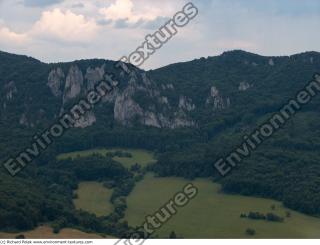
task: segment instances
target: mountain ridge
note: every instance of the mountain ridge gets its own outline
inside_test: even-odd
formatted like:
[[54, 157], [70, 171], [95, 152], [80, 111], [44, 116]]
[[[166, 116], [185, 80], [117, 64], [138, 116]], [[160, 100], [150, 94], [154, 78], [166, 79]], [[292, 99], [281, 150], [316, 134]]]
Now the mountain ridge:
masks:
[[[173, 63], [168, 64], [157, 68], [153, 68], [148, 70], [143, 69], [141, 70], [150, 71], [161, 69], [169, 66], [178, 64], [182, 64], [198, 60], [209, 59], [219, 57], [230, 54], [233, 55], [235, 54], [250, 55], [258, 57], [267, 58], [285, 58], [306, 55], [319, 55], [320, 53], [320, 52], [311, 50], [312, 51], [305, 51], [297, 53], [295, 53], [291, 55], [263, 55], [255, 53], [240, 49], [233, 49], [235, 50], [230, 50], [222, 52], [221, 54], [212, 56], [196, 58], [192, 60], [189, 60]], [[70, 61], [48, 62], [41, 61], [41, 59], [34, 58], [34, 57], [22, 54], [18, 54], [0, 50], [0, 57], [9, 55], [10, 56], [14, 56], [18, 58], [24, 58], [29, 59], [40, 62], [41, 63], [51, 65], [62, 64], [66, 64], [78, 62], [91, 61], [107, 61], [116, 62], [116, 60], [113, 60], [101, 58], [92, 58], [78, 59]]]
[[[249, 94], [253, 91], [267, 95], [268, 90], [276, 89], [283, 73], [287, 73], [291, 70], [296, 70], [302, 66], [306, 66], [302, 70], [309, 73], [316, 71], [320, 61], [320, 54], [315, 52], [307, 52], [288, 57], [266, 57], [240, 50], [226, 51], [218, 56], [198, 59], [187, 62], [173, 64], [151, 71], [145, 71], [128, 64], [132, 69], [132, 73], [128, 74], [114, 67], [115, 61], [101, 59], [79, 60], [71, 62], [53, 63], [47, 64], [27, 56], [12, 55], [8, 53], [0, 53], [0, 57], [5, 57], [0, 60], [0, 82], [5, 99], [2, 99], [2, 114], [7, 118], [12, 116], [6, 107], [15, 102], [16, 96], [18, 96], [19, 117], [14, 120], [20, 124], [32, 126], [42, 121], [43, 111], [47, 112], [46, 120], [52, 120], [68, 108], [74, 100], [81, 97], [98, 82], [104, 79], [106, 73], [113, 73], [117, 79], [121, 82], [118, 89], [111, 95], [105, 99], [104, 103], [114, 104], [112, 121], [128, 126], [136, 123], [147, 126], [162, 128], [193, 127], [208, 119], [208, 115], [213, 115], [238, 105], [238, 100], [243, 101], [243, 93]], [[87, 119], [81, 119], [83, 123], [77, 124], [81, 127], [90, 126], [98, 120], [92, 112]], [[266, 87], [263, 81], [272, 76], [275, 77], [276, 82], [273, 88]], [[32, 114], [34, 118], [27, 118], [26, 114]], [[77, 92], [69, 94], [68, 90]], [[275, 83], [271, 79], [268, 83]], [[40, 99], [41, 103], [36, 103]]]

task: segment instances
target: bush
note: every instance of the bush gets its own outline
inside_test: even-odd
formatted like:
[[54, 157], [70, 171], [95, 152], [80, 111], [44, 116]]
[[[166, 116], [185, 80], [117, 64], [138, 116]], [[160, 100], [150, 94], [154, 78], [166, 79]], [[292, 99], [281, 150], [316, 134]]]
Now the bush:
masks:
[[247, 218], [247, 215], [243, 213], [241, 215], [240, 213], [240, 218]]
[[256, 233], [256, 231], [254, 229], [250, 228], [249, 227], [246, 231], [246, 234], [250, 236], [254, 236]]
[[59, 233], [61, 229], [59, 225], [53, 225], [53, 232], [54, 234], [58, 234]]
[[17, 236], [16, 235], [15, 239], [25, 239], [25, 236], [22, 234], [21, 234]]
[[137, 172], [139, 172], [142, 168], [140, 167], [142, 166], [137, 163], [135, 163], [135, 164], [131, 166], [130, 171]]
[[250, 212], [247, 217], [251, 219], [260, 220], [265, 220], [266, 218], [267, 217], [263, 214], [258, 212]]
[[173, 231], [172, 231], [169, 236], [170, 239], [176, 239], [177, 237], [176, 233]]
[[283, 222], [284, 220], [285, 219], [277, 215], [272, 213], [268, 213], [266, 216], [266, 220], [274, 222]]
[[137, 174], [134, 178], [134, 181], [137, 182], [141, 181], [142, 179], [143, 181], [144, 175], [140, 174], [138, 176]]
[[112, 180], [108, 180], [110, 181], [105, 181], [103, 184], [103, 186], [109, 189], [111, 189], [115, 187], [116, 185], [114, 181]]

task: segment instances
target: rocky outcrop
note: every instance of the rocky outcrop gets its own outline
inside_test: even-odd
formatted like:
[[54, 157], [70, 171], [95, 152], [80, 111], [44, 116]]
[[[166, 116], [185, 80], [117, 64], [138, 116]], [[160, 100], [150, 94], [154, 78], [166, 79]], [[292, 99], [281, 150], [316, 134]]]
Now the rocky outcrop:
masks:
[[27, 127], [34, 127], [34, 123], [29, 120], [26, 115], [26, 113], [24, 113], [20, 116], [19, 123], [19, 124], [24, 126]]
[[67, 76], [65, 85], [63, 99], [63, 103], [65, 103], [69, 100], [77, 97], [80, 95], [82, 87], [83, 87], [83, 75], [81, 71], [78, 67], [77, 65], [72, 65], [70, 69], [69, 70], [68, 76]]
[[147, 76], [146, 73], [142, 73], [142, 81], [144, 85], [149, 86], [151, 85], [151, 81], [150, 80]]
[[196, 126], [196, 123], [193, 121], [187, 118], [185, 114], [180, 112], [175, 112], [172, 118], [167, 117], [160, 113], [158, 116], [158, 120], [161, 126], [161, 128], [170, 128], [172, 129], [184, 127], [192, 127]]
[[268, 62], [268, 63], [270, 66], [274, 66], [275, 64], [272, 58], [270, 58]]
[[143, 111], [141, 107], [127, 94], [123, 94], [116, 97], [114, 108], [114, 119], [124, 125], [130, 125], [132, 120], [135, 118], [143, 116]]
[[23, 113], [20, 118], [19, 120], [19, 124], [21, 125], [28, 126], [28, 121], [26, 116], [25, 113]]
[[188, 112], [195, 110], [196, 106], [193, 104], [191, 99], [186, 97], [187, 96], [180, 96], [179, 99], [179, 105], [178, 105], [180, 109], [187, 111], [190, 111]]
[[84, 128], [88, 127], [92, 125], [96, 122], [96, 118], [93, 112], [88, 112], [87, 114], [83, 116], [75, 122], [74, 127], [79, 128]]
[[251, 86], [249, 83], [245, 82], [240, 82], [238, 89], [240, 91], [244, 91], [248, 90]]
[[169, 105], [169, 102], [167, 97], [164, 96], [160, 96], [162, 97], [159, 97], [159, 103], [162, 104]]
[[[149, 79], [145, 73], [139, 74], [138, 72], [134, 72], [129, 75], [129, 79], [127, 87], [122, 91], [118, 90], [115, 96], [114, 115], [115, 120], [125, 126], [130, 126], [133, 122], [137, 122], [143, 125], [152, 127], [163, 128], [172, 128], [193, 126], [196, 124], [185, 115], [184, 111], [190, 111], [195, 109], [195, 105], [191, 102], [193, 101], [184, 96], [181, 96], [178, 107], [174, 108], [170, 106], [168, 98], [162, 95], [157, 85], [153, 81]], [[137, 103], [134, 98], [138, 94], [148, 99], [148, 105]], [[172, 90], [174, 88], [172, 84], [162, 85], [162, 88], [166, 90], [168, 89]]]
[[[105, 102], [113, 105], [113, 115], [115, 121], [125, 126], [130, 126], [134, 123], [139, 123], [146, 126], [161, 128], [168, 128], [189, 127], [197, 125], [185, 114], [197, 108], [190, 98], [180, 95], [178, 106], [174, 106], [170, 105], [168, 98], [162, 94], [161, 89], [148, 77], [146, 73], [138, 70], [133, 70], [130, 74], [124, 73], [118, 75], [123, 79], [121, 86], [115, 88], [103, 98], [100, 106], [104, 106]], [[72, 65], [69, 70], [66, 77], [61, 68], [55, 68], [49, 73], [47, 85], [54, 96], [62, 98], [60, 112], [60, 116], [66, 109], [66, 103], [71, 100], [75, 99], [91, 90], [93, 90], [97, 84], [105, 79], [106, 73], [105, 65], [98, 67], [88, 67], [84, 76], [77, 65]], [[74, 127], [85, 128], [94, 124], [98, 120], [93, 110], [75, 122]], [[174, 90], [173, 84], [161, 84], [162, 90]], [[147, 104], [138, 103], [136, 100], [137, 95], [144, 97], [142, 100], [148, 100]], [[22, 117], [20, 121], [23, 124], [27, 124], [26, 118]]]
[[157, 116], [154, 112], [150, 112], [149, 111], [145, 112], [143, 117], [143, 121], [142, 123], [147, 126], [150, 126], [160, 128], [164, 126], [159, 121], [159, 120]]
[[17, 88], [14, 82], [15, 81], [10, 81], [9, 83], [5, 85], [6, 100], [9, 101], [13, 99], [15, 94], [18, 92]]
[[92, 69], [91, 67], [87, 68], [87, 69], [86, 73], [85, 78], [87, 81], [87, 91], [93, 90], [96, 84], [104, 79], [105, 71], [104, 64], [103, 66]]
[[48, 78], [48, 82], [47, 84], [49, 87], [52, 93], [55, 97], [61, 96], [64, 83], [65, 76], [61, 68], [59, 68], [52, 70], [49, 74]]
[[314, 58], [312, 57], [310, 57], [310, 63], [313, 64], [314, 62]]
[[189, 127], [195, 127], [196, 125], [194, 121], [186, 119], [187, 118], [177, 117], [176, 117], [173, 122], [173, 124], [171, 124], [170, 128], [171, 128], [175, 129], [173, 128]]
[[162, 90], [174, 90], [174, 85], [172, 84], [162, 84], [161, 86]]
[[214, 86], [212, 86], [210, 90], [210, 96], [207, 98], [206, 103], [207, 106], [212, 106], [214, 110], [221, 110], [226, 108], [230, 106], [230, 99], [228, 98], [223, 98], [220, 94], [219, 90]]

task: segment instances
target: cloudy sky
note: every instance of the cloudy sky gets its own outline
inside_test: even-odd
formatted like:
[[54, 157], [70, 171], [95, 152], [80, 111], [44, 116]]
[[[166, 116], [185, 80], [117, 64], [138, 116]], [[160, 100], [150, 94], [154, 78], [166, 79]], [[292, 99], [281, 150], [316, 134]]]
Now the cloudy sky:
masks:
[[[0, 50], [10, 52], [32, 56], [45, 62], [56, 62], [87, 58], [101, 58], [117, 60], [124, 55], [128, 55], [133, 51], [143, 42], [146, 35], [154, 32], [178, 11], [189, 1], [181, 0], [0, 0]], [[287, 55], [307, 51], [320, 51], [320, 0], [192, 0], [199, 10], [199, 15], [185, 27], [179, 30], [178, 34], [144, 63], [144, 68], [151, 69], [163, 66], [172, 63], [221, 54], [224, 50], [241, 49], [264, 55]]]

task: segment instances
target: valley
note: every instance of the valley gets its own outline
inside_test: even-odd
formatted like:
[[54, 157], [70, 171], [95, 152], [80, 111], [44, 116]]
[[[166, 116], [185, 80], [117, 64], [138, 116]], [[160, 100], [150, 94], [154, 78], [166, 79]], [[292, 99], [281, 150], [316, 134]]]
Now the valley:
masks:
[[[199, 189], [199, 195], [186, 206], [180, 209], [178, 213], [161, 228], [156, 232], [156, 236], [163, 238], [167, 237], [173, 231], [179, 236], [185, 238], [247, 238], [246, 229], [250, 228], [255, 230], [255, 238], [319, 238], [320, 219], [302, 214], [286, 208], [280, 202], [269, 199], [225, 194], [220, 191], [221, 185], [204, 178], [197, 178], [191, 182]], [[187, 179], [175, 177], [155, 177], [154, 173], [148, 172], [141, 181], [137, 182], [133, 190], [127, 198], [127, 207], [124, 220], [128, 221], [129, 225], [134, 227], [142, 224], [145, 216], [154, 213], [185, 185], [190, 182]], [[78, 191], [79, 196], [75, 203], [76, 207], [98, 215], [106, 215], [112, 210], [112, 206], [108, 200], [111, 190], [104, 187], [98, 182], [81, 182]], [[153, 154], [143, 150], [116, 149], [120, 151], [132, 153], [132, 158], [121, 157], [114, 159], [127, 166], [134, 163], [138, 163], [144, 165], [148, 162], [155, 162]], [[255, 220], [240, 218], [241, 214], [250, 212], [273, 213], [284, 218], [284, 222], [271, 222], [264, 220]], [[60, 155], [59, 158], [88, 156], [95, 153], [103, 154], [114, 151], [115, 149], [103, 149], [98, 150], [94, 150], [74, 152], [66, 154]], [[290, 213], [290, 217], [286, 217], [286, 213]]]

